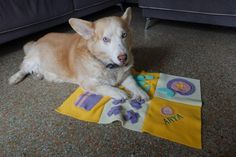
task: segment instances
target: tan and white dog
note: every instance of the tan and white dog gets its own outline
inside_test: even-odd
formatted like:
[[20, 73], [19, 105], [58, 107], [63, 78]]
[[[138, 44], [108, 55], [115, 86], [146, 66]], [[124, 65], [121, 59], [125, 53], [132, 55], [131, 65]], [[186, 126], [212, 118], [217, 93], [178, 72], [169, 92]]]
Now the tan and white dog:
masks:
[[31, 74], [36, 78], [41, 79], [43, 78], [49, 81], [58, 82], [65, 82], [74, 83], [79, 85], [86, 90], [102, 95], [106, 95], [118, 99], [124, 99], [128, 98], [128, 94], [117, 87], [121, 85], [131, 92], [134, 98], [141, 98], [147, 100], [149, 99], [148, 95], [139, 87], [137, 86], [135, 81], [132, 77], [130, 71], [133, 64], [133, 57], [131, 53], [131, 34], [129, 26], [131, 19], [131, 8], [127, 8], [124, 14], [120, 17], [106, 17], [93, 22], [86, 21], [74, 18], [69, 19], [69, 23], [71, 26], [77, 33], [73, 34], [59, 33], [49, 33], [35, 42], [34, 41], [27, 43], [24, 47], [25, 56], [19, 71], [9, 79], [9, 84], [15, 84], [24, 79], [26, 75]]

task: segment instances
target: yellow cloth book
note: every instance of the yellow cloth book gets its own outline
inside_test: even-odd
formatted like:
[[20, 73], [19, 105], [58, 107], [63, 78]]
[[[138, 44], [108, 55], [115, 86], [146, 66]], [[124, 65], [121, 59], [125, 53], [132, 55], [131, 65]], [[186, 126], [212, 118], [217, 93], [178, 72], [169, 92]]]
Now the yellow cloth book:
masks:
[[198, 80], [159, 73], [150, 73], [142, 72], [134, 74], [134, 77], [138, 84], [150, 95], [151, 99], [150, 101], [146, 102], [142, 100], [115, 100], [110, 98], [110, 97], [98, 95], [85, 91], [81, 88], [76, 89], [64, 102], [61, 106], [56, 109], [56, 111], [62, 114], [73, 117], [80, 120], [102, 124], [108, 124], [119, 120], [125, 128], [135, 131], [149, 133], [153, 135], [192, 147], [201, 149], [201, 104], [202, 106], [200, 87], [200, 81]]

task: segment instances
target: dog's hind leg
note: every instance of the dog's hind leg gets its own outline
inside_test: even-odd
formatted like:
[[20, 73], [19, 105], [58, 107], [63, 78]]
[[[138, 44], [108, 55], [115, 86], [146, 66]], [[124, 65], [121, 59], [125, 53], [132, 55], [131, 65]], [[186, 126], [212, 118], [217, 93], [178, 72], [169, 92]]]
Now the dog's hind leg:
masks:
[[27, 74], [27, 72], [26, 74], [23, 70], [19, 70], [19, 71], [9, 78], [9, 84], [11, 85], [16, 84], [20, 82], [24, 79]]
[[44, 75], [38, 72], [34, 72], [30, 75], [32, 75], [33, 79], [38, 80], [42, 80], [44, 77]]
[[12, 76], [11, 76], [9, 80], [9, 84], [16, 84], [23, 80], [26, 76], [28, 74], [34, 74], [36, 78], [42, 79], [43, 77], [39, 72], [39, 59], [37, 54], [37, 50], [34, 49], [34, 42], [28, 42], [24, 47], [24, 51], [26, 56], [25, 56], [20, 68], [20, 70]]
[[21, 66], [19, 71], [12, 76], [11, 76], [9, 80], [9, 84], [16, 84], [22, 81], [26, 76], [26, 75], [31, 74], [33, 75], [33, 78], [38, 79], [42, 79], [43, 77], [43, 75], [39, 73], [39, 66], [35, 60], [34, 58], [29, 58], [26, 56]]

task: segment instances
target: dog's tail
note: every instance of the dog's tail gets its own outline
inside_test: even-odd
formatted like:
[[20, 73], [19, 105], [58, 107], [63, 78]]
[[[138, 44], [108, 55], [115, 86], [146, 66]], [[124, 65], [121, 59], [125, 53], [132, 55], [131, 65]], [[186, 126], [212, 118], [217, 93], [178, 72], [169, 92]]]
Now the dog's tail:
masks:
[[31, 42], [26, 43], [23, 48], [23, 50], [26, 56], [28, 53], [29, 53], [33, 46], [35, 46], [36, 42], [34, 41], [29, 41]]

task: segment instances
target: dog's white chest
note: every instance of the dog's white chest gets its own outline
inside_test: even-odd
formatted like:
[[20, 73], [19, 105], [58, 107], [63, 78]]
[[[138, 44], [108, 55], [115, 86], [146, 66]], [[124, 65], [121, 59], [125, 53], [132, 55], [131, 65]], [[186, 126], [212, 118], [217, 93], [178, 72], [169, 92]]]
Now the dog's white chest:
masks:
[[113, 86], [117, 86], [121, 84], [123, 80], [127, 77], [129, 70], [128, 72], [128, 68], [118, 68], [116, 69], [109, 69], [105, 72], [107, 72], [106, 78], [103, 79], [106, 79], [109, 83], [109, 84]]

